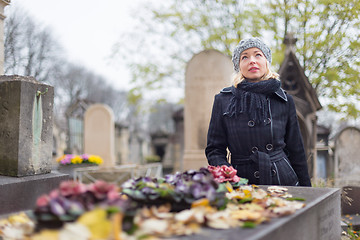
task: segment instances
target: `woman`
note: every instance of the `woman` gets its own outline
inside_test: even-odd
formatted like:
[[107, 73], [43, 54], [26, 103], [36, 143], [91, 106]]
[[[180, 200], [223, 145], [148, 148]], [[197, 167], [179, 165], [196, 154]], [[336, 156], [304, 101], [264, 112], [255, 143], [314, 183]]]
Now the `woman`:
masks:
[[[224, 165], [233, 166], [237, 171], [238, 176], [248, 179], [250, 184], [299, 186], [311, 186], [303, 143], [298, 124], [293, 98], [281, 89], [278, 74], [270, 70], [271, 52], [267, 45], [258, 38], [250, 38], [240, 41], [233, 54], [232, 59], [236, 73], [233, 86], [223, 89], [215, 98], [208, 133], [207, 146], [205, 151], [209, 165], [218, 166]], [[230, 153], [231, 163], [227, 160], [227, 149]]]

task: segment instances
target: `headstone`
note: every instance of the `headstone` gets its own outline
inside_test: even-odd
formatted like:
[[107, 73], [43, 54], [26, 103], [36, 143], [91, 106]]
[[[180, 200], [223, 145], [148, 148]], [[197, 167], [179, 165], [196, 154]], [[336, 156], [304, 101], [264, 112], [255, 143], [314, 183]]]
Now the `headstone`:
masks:
[[106, 105], [102, 104], [94, 104], [87, 109], [85, 113], [84, 120], [84, 153], [88, 154], [97, 155], [103, 158], [104, 162], [101, 166], [105, 168], [110, 167], [110, 168], [115, 166], [115, 161], [114, 138], [115, 134], [114, 115], [112, 109]]
[[33, 77], [11, 76], [0, 76], [0, 176], [0, 215], [15, 212], [33, 209], [37, 198], [41, 195], [50, 191], [59, 186], [60, 182], [68, 179], [68, 175], [57, 173], [50, 173], [51, 170], [53, 133], [52, 131], [53, 121], [52, 115], [53, 101], [53, 87], [36, 81]]
[[74, 179], [78, 181], [87, 183], [99, 180], [105, 181], [119, 185], [130, 178], [142, 176], [153, 176], [160, 177], [162, 172], [162, 164], [144, 164], [146, 165], [129, 164], [115, 165], [114, 146], [114, 129], [115, 129], [113, 113], [110, 107], [103, 104], [94, 104], [86, 110], [84, 118], [84, 150], [86, 154], [91, 154], [98, 155], [103, 158], [104, 162], [100, 167], [79, 168], [74, 170]]
[[185, 142], [184, 147], [184, 154], [182, 168], [181, 170], [196, 169], [208, 165], [204, 151], [206, 147], [207, 137], [207, 133], [210, 120], [213, 102], [215, 94], [219, 93], [222, 88], [231, 86], [231, 76], [233, 73], [233, 66], [230, 58], [218, 51], [214, 50], [205, 50], [196, 55], [188, 62], [185, 75], [185, 104], [184, 108], [185, 128], [184, 138]]
[[342, 130], [335, 138], [335, 158], [335, 184], [340, 187], [349, 185], [354, 186], [360, 186], [360, 133], [360, 129], [353, 127], [347, 127]]
[[48, 173], [51, 171], [51, 165], [53, 141], [52, 131], [53, 121], [52, 117], [53, 101], [54, 92], [53, 87], [39, 82], [32, 77], [15, 76], [0, 76], [0, 175], [17, 177]]

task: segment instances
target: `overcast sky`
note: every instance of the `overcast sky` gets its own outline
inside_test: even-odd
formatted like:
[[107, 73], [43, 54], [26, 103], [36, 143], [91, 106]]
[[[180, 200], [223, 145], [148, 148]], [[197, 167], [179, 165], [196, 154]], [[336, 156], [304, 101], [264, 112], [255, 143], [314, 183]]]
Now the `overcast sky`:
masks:
[[5, 8], [5, 16], [12, 6], [20, 6], [32, 16], [36, 22], [42, 23], [52, 29], [54, 35], [67, 53], [68, 59], [72, 62], [78, 63], [103, 76], [107, 79], [118, 89], [128, 89], [129, 74], [125, 66], [118, 66], [116, 69], [108, 64], [109, 60], [108, 58], [111, 53], [111, 48], [124, 31], [128, 31], [132, 26], [131, 10], [136, 8], [141, 0], [63, 0], [59, 1], [47, 0], [11, 0], [11, 4]]

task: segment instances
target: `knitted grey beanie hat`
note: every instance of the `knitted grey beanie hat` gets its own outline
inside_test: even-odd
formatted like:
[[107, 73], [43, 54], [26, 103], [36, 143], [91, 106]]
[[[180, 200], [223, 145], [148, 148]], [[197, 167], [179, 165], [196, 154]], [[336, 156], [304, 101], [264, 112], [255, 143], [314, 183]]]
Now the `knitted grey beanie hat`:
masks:
[[269, 47], [262, 41], [259, 38], [255, 37], [245, 39], [241, 40], [234, 50], [232, 60], [234, 66], [234, 70], [239, 73], [239, 66], [240, 56], [242, 52], [250, 48], [254, 47], [259, 49], [262, 51], [269, 63], [271, 63], [271, 51]]

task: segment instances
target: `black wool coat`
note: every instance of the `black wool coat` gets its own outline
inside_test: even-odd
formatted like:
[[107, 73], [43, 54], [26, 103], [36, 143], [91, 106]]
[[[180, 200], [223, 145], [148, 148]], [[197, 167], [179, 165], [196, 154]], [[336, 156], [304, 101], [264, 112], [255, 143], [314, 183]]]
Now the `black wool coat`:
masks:
[[[233, 87], [224, 88], [215, 98], [207, 138], [207, 145], [205, 152], [209, 165], [218, 166], [224, 165], [233, 166], [237, 171], [239, 177], [247, 178], [250, 184], [272, 185], [303, 186], [311, 186], [303, 143], [298, 123], [295, 106], [292, 96], [287, 94], [284, 90], [280, 89], [271, 95], [267, 97], [268, 116], [260, 124], [254, 121], [245, 113], [230, 116], [226, 111], [228, 106], [233, 95], [231, 91]], [[231, 156], [229, 162], [227, 156], [227, 148], [230, 152]]]

